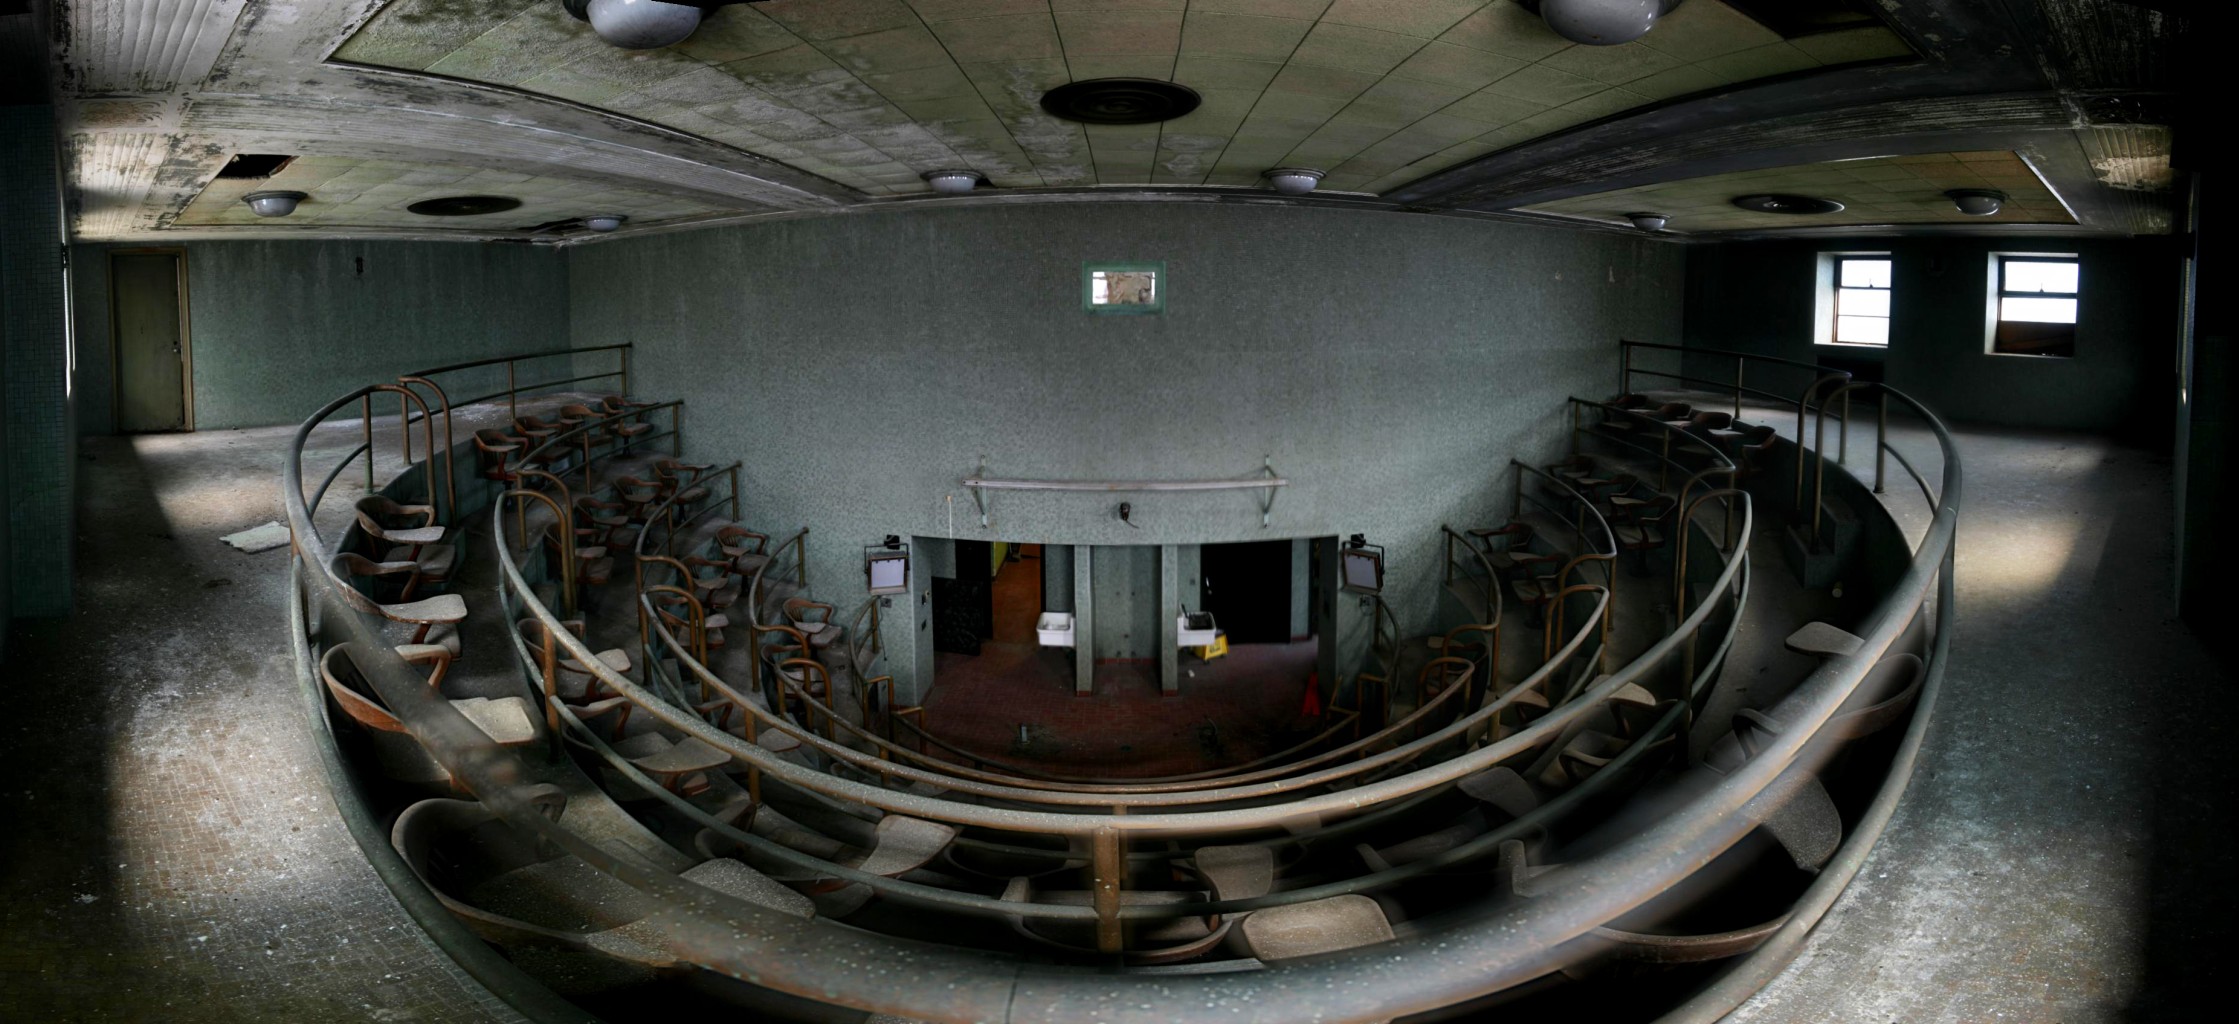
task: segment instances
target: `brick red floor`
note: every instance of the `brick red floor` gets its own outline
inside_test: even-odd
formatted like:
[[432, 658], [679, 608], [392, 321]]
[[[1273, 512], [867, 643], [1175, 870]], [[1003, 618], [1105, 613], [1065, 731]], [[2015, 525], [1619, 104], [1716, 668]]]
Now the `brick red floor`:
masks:
[[1137, 778], [1194, 772], [1252, 760], [1302, 739], [1313, 723], [1299, 715], [1306, 682], [1313, 671], [1316, 645], [1312, 639], [1284, 644], [1236, 645], [1229, 656], [1207, 663], [1184, 651], [1179, 696], [1160, 695], [1155, 662], [1109, 662], [1096, 666], [1095, 693], [1083, 697], [1073, 694], [1071, 651], [1015, 643], [987, 642], [978, 657], [943, 653], [937, 656], [934, 684], [925, 702], [927, 726], [935, 736], [972, 752], [1023, 766], [1072, 775]]

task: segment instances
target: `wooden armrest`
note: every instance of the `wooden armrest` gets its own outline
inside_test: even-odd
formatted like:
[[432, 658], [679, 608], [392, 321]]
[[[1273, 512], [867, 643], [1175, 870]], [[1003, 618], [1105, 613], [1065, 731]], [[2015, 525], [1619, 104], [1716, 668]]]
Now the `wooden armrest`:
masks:
[[444, 538], [446, 531], [442, 526], [428, 526], [402, 530], [388, 529], [382, 530], [383, 538], [393, 543], [403, 545], [420, 545], [436, 543]]

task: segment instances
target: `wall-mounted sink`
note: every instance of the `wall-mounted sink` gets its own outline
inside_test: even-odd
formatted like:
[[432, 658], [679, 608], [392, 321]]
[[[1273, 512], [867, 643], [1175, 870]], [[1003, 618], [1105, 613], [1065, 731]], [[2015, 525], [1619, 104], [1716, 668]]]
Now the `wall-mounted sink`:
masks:
[[1038, 617], [1036, 629], [1041, 646], [1070, 648], [1075, 646], [1075, 617], [1072, 613], [1056, 612], [1044, 612]]

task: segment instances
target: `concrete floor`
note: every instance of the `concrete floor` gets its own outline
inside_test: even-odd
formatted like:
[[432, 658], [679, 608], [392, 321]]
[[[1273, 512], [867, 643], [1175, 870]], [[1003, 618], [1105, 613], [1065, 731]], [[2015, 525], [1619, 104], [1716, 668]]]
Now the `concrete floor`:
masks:
[[[16, 623], [6, 672], [19, 717], [0, 753], [7, 832], [0, 840], [0, 1021], [510, 1020], [428, 944], [375, 878], [329, 804], [309, 742], [286, 653], [284, 554], [234, 553], [215, 538], [280, 516], [275, 478], [286, 429], [84, 441], [80, 468], [79, 611], [68, 619]], [[1970, 491], [1959, 543], [1959, 632], [1942, 702], [1910, 794], [1873, 858], [1794, 965], [1737, 1022], [2196, 1020], [2230, 948], [2233, 748], [2223, 694], [2229, 682], [2198, 639], [2167, 617], [2171, 572], [2168, 460], [2081, 436], [1971, 430], [1962, 437]]]
[[[219, 542], [221, 536], [283, 517], [277, 474], [291, 428], [82, 440], [78, 473], [78, 611], [67, 619], [18, 621], [9, 640], [7, 672], [13, 717], [0, 748], [0, 809], [0, 1017], [4, 1021], [381, 1021], [456, 1022], [517, 1020], [434, 947], [375, 875], [331, 804], [294, 674], [286, 616], [286, 551], [243, 554]], [[328, 430], [316, 446], [345, 449], [358, 439], [347, 430]]]

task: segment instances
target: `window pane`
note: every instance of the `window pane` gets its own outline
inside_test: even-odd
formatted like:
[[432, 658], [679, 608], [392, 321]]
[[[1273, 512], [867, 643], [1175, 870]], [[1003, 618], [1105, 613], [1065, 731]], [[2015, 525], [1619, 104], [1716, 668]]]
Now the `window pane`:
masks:
[[2076, 322], [2077, 300], [2066, 298], [2001, 298], [2000, 303], [2000, 320], [2007, 321], [2072, 324]]
[[1846, 288], [1839, 291], [1838, 312], [1845, 316], [1854, 315], [1880, 317], [1890, 316], [1890, 292], [1886, 290], [1853, 289]]
[[1841, 286], [1845, 288], [1890, 288], [1892, 261], [1885, 259], [1843, 259], [1841, 263]]
[[1851, 316], [1845, 315], [1837, 318], [1836, 335], [1835, 340], [1839, 342], [1864, 344], [1887, 345], [1889, 319], [1881, 317]]
[[2044, 292], [2074, 294], [2078, 289], [2078, 264], [2074, 262], [2028, 262], [2010, 260], [2005, 263], [2006, 277], [2004, 291], [2009, 292]]

